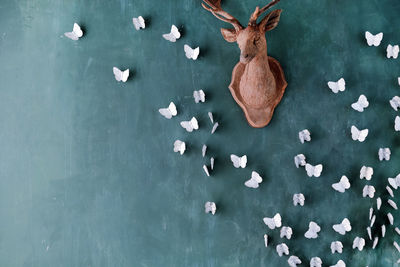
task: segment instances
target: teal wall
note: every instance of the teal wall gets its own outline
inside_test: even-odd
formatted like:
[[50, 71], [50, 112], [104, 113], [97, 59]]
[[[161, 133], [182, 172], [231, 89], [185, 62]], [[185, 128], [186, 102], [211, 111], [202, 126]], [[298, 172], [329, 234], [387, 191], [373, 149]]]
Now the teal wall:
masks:
[[[366, 236], [369, 207], [376, 201], [362, 198], [361, 193], [366, 181], [357, 177], [362, 165], [374, 166], [375, 173], [371, 182], [385, 202], [388, 196], [385, 190], [386, 178], [400, 173], [400, 139], [393, 129], [395, 113], [388, 104], [389, 99], [400, 92], [397, 79], [400, 74], [399, 60], [385, 59], [386, 44], [400, 44], [400, 2], [395, 0], [324, 0], [282, 1], [278, 6], [284, 9], [279, 26], [267, 34], [269, 53], [281, 62], [289, 85], [270, 125], [262, 129], [251, 129], [227, 89], [232, 69], [238, 60], [239, 51], [236, 45], [224, 42], [218, 28], [227, 26], [202, 9], [199, 0], [162, 1], [114, 0], [1, 0], [0, 9], [0, 266], [286, 266], [287, 257], [277, 257], [275, 246], [280, 242], [279, 231], [269, 231], [261, 219], [280, 211], [284, 224], [294, 228], [292, 240], [286, 241], [292, 254], [299, 256], [307, 267], [312, 256], [320, 256], [328, 266], [343, 258], [349, 266], [393, 266], [399, 256], [391, 242], [400, 240], [391, 227], [376, 250], [372, 250], [370, 240], [363, 252], [351, 250], [354, 236]], [[255, 7], [269, 1], [254, 0], [248, 1], [226, 0], [223, 7], [245, 23]], [[324, 163], [324, 171], [320, 178], [308, 178], [303, 170], [294, 168], [293, 156], [303, 152], [311, 163]], [[206, 177], [200, 167], [209, 160], [201, 158], [201, 146], [205, 143], [209, 146], [208, 155], [216, 156], [216, 165], [212, 177]], [[351, 124], [371, 130], [365, 143], [356, 143], [349, 138]], [[363, 37], [365, 30], [385, 33], [380, 48], [368, 47]], [[182, 28], [183, 37], [175, 44], [164, 41], [160, 35], [168, 31], [172, 23]], [[131, 69], [134, 73], [126, 84], [116, 83], [112, 73], [112, 66]], [[332, 231], [332, 224], [340, 222], [346, 216], [352, 221], [353, 231], [343, 237]], [[82, 25], [86, 35], [75, 43], [62, 35], [76, 22]], [[330, 186], [343, 175], [348, 175], [353, 187], [344, 194], [336, 193]], [[179, 115], [169, 121], [158, 115], [158, 108], [167, 106], [171, 100], [177, 104]], [[254, 169], [265, 178], [259, 189], [251, 190], [242, 185]], [[348, 85], [345, 92], [335, 95], [326, 86], [327, 80], [336, 80], [343, 76]], [[248, 155], [248, 168], [235, 170], [228, 159], [231, 153]], [[318, 240], [308, 240], [303, 236], [311, 219], [323, 227]], [[369, 98], [370, 106], [363, 114], [349, 107], [362, 92]], [[186, 59], [183, 52], [184, 43], [201, 47], [201, 57], [195, 62]], [[179, 125], [179, 121], [198, 117], [201, 130], [188, 134]], [[143, 15], [148, 22], [148, 28], [138, 32], [133, 29], [131, 17]], [[171, 150], [175, 138], [186, 141], [189, 149], [182, 157]], [[392, 160], [379, 163], [377, 156], [378, 147], [392, 147]], [[301, 145], [296, 134], [305, 127], [312, 132], [313, 142]], [[191, 93], [201, 88], [207, 93], [207, 103], [195, 105]], [[331, 255], [329, 247], [333, 240], [341, 240], [345, 247], [342, 255]], [[209, 134], [211, 127], [206, 114], [211, 110], [221, 126], [213, 136]], [[291, 197], [299, 191], [306, 195], [305, 207], [293, 207]], [[218, 210], [215, 216], [204, 214], [204, 203], [209, 200], [217, 202]], [[385, 215], [390, 209], [384, 204], [376, 224], [386, 223]], [[267, 232], [271, 237], [271, 247], [264, 248], [263, 236]], [[400, 215], [394, 211], [395, 224], [399, 225]]]

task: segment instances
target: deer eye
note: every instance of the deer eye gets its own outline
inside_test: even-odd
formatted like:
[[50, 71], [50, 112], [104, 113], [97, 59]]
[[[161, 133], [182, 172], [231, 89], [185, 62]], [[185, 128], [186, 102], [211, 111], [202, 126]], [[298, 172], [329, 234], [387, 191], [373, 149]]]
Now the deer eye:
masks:
[[256, 45], [257, 45], [258, 41], [259, 43], [260, 37], [257, 37], [259, 38], [256, 38], [253, 40], [253, 44]]

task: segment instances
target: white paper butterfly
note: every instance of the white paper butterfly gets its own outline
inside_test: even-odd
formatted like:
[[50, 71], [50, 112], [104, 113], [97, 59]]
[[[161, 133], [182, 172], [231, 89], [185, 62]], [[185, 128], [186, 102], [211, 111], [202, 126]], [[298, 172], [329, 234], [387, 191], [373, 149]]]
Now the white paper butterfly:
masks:
[[365, 95], [364, 96], [363, 94], [359, 96], [358, 101], [352, 104], [351, 107], [355, 110], [361, 112], [363, 112], [365, 108], [367, 108], [369, 105], [369, 103]]
[[335, 265], [329, 266], [332, 267], [346, 267], [346, 265], [344, 261], [343, 260], [339, 260]]
[[387, 190], [391, 197], [394, 197], [394, 194], [392, 189], [388, 186], [386, 186], [386, 190]]
[[367, 229], [367, 233], [370, 240], [372, 240], [372, 236], [371, 227], [368, 226]]
[[337, 191], [341, 193], [344, 193], [346, 189], [349, 189], [350, 187], [349, 179], [345, 176], [342, 176], [339, 182], [337, 183], [332, 184], [332, 188]]
[[398, 109], [400, 106], [400, 98], [399, 96], [395, 96], [389, 101], [392, 108], [396, 111], [398, 111]]
[[287, 226], [283, 226], [281, 229], [280, 234], [280, 238], [286, 237], [289, 241], [290, 240], [293, 233], [292, 228]]
[[393, 209], [398, 210], [397, 204], [391, 199], [390, 200], [389, 198], [388, 203]]
[[354, 249], [356, 248], [360, 251], [362, 251], [365, 245], [365, 239], [363, 238], [357, 237], [353, 240], [353, 244], [352, 248]]
[[70, 39], [75, 41], [82, 37], [83, 35], [83, 31], [82, 31], [80, 26], [76, 23], [74, 23], [72, 32], [67, 32], [63, 34]]
[[235, 168], [245, 168], [247, 163], [247, 155], [245, 155], [241, 157], [237, 156], [238, 155], [231, 154], [230, 157], [233, 164]]
[[365, 37], [369, 46], [379, 46], [383, 38], [383, 33], [381, 32], [375, 35], [372, 34], [368, 31], [365, 32]]
[[253, 188], [258, 188], [260, 183], [261, 183], [263, 179], [262, 178], [257, 172], [253, 171], [251, 175], [251, 178], [244, 183], [246, 187]]
[[372, 177], [374, 172], [373, 168], [371, 167], [362, 166], [362, 168], [360, 170], [360, 179], [366, 178], [364, 179], [368, 180], [371, 180]]
[[400, 247], [396, 241], [394, 241], [393, 244], [397, 251], [400, 253]]
[[276, 250], [280, 258], [281, 257], [284, 255], [289, 255], [289, 250], [288, 246], [285, 243], [281, 243], [276, 246]]
[[372, 248], [375, 249], [376, 245], [377, 246], [379, 239], [380, 238], [376, 237], [374, 239]]
[[390, 159], [391, 154], [391, 150], [388, 148], [379, 148], [378, 152], [379, 160], [382, 161], [384, 160], [389, 161]]
[[345, 91], [345, 80], [342, 78], [341, 78], [336, 82], [330, 81], [327, 83], [329, 88], [333, 91], [332, 92], [336, 94], [337, 93], [340, 91]]
[[294, 162], [297, 168], [299, 168], [301, 166], [305, 166], [306, 164], [306, 159], [305, 155], [301, 154], [299, 154], [294, 157]]
[[392, 58], [397, 59], [399, 52], [399, 47], [400, 46], [396, 45], [393, 46], [389, 44], [387, 47], [387, 58], [389, 58], [394, 57]]
[[208, 112], [208, 115], [210, 120], [212, 124], [214, 124], [214, 120], [212, 112]]
[[214, 167], [214, 157], [211, 157], [210, 160], [210, 167], [212, 171]]
[[213, 216], [216, 212], [216, 204], [213, 202], [206, 202], [205, 205], [205, 213], [212, 213]]
[[352, 125], [351, 128], [352, 139], [355, 141], [364, 142], [366, 138], [368, 135], [369, 130], [367, 129], [359, 130], [356, 126]]
[[294, 206], [301, 205], [299, 206], [304, 206], [305, 200], [305, 196], [301, 193], [297, 193], [299, 194], [294, 194], [293, 197], [293, 204]]
[[198, 130], [199, 128], [198, 122], [196, 118], [195, 117], [191, 117], [193, 118], [189, 121], [184, 121], [180, 122], [180, 125], [185, 129], [186, 129], [187, 132], [192, 132], [194, 130]]
[[299, 135], [299, 139], [302, 144], [304, 144], [305, 141], [309, 142], [310, 140], [311, 142], [311, 137], [310, 133], [308, 129], [303, 129], [305, 130], [300, 131], [298, 135]]
[[174, 152], [178, 152], [182, 155], [184, 154], [186, 147], [186, 146], [185, 142], [184, 142], [180, 140], [176, 140], [174, 143]]
[[134, 18], [132, 20], [133, 24], [136, 30], [145, 29], [145, 21], [143, 17], [142, 16], [138, 16], [140, 17]]
[[335, 242], [331, 242], [331, 246], [330, 246], [332, 254], [336, 253], [336, 252], [340, 254], [342, 253], [343, 249], [343, 244], [339, 241], [333, 241]]
[[396, 116], [395, 120], [395, 124], [394, 127], [395, 131], [400, 131], [400, 116]]
[[202, 157], [205, 157], [207, 148], [207, 145], [204, 144], [202, 147]]
[[390, 223], [392, 226], [394, 223], [394, 219], [393, 215], [389, 212], [388, 214], [387, 212], [387, 216]]
[[319, 165], [314, 166], [308, 163], [305, 166], [306, 171], [308, 176], [311, 177], [320, 177], [321, 173], [323, 169], [323, 165], [321, 164], [317, 164]]
[[310, 263], [310, 267], [321, 267], [322, 265], [322, 260], [318, 257], [313, 257], [312, 259], [311, 257]]
[[118, 68], [117, 67], [113, 67], [113, 71], [115, 78], [118, 82], [123, 81], [121, 82], [126, 82], [129, 76], [129, 69], [127, 69], [124, 71], [122, 71]]
[[172, 25], [171, 28], [170, 33], [164, 34], [161, 36], [165, 39], [171, 42], [177, 42], [175, 41], [181, 37], [181, 35], [178, 29], [175, 25]]
[[268, 235], [266, 234], [264, 234], [264, 241], [265, 247], [268, 247]]
[[195, 103], [204, 102], [205, 102], [205, 94], [203, 90], [197, 90], [199, 91], [194, 91], [193, 94], [193, 98], [194, 96]]
[[377, 210], [380, 210], [382, 203], [382, 201], [380, 197], [379, 196], [376, 200], [377, 204], [376, 202], [377, 206]]
[[290, 267], [295, 267], [303, 262], [296, 256], [293, 255], [289, 257], [288, 262], [288, 263]]
[[369, 198], [373, 198], [376, 191], [374, 187], [374, 186], [369, 185], [365, 185], [363, 189], [363, 194], [362, 192], [363, 197], [367, 197], [368, 196]]
[[350, 222], [346, 217], [345, 219], [343, 219], [341, 223], [333, 225], [333, 230], [342, 235], [345, 235], [347, 231], [348, 232], [352, 230]]
[[280, 228], [282, 224], [281, 221], [281, 217], [279, 213], [277, 213], [273, 218], [269, 218], [267, 217], [263, 218], [264, 223], [272, 230], [276, 228]]
[[309, 228], [305, 234], [303, 235], [308, 239], [314, 239], [318, 237], [318, 231], [319, 233], [321, 229], [319, 225], [316, 223], [312, 221], [309, 224]]
[[399, 174], [394, 178], [388, 178], [388, 182], [394, 189], [398, 189], [396, 188], [400, 187], [400, 174]]
[[185, 44], [184, 47], [185, 54], [188, 59], [198, 60], [197, 59], [198, 57], [200, 52], [200, 48], [198, 47], [194, 49], [192, 49], [189, 45]]
[[172, 102], [170, 102], [169, 106], [167, 108], [163, 108], [159, 109], [159, 113], [163, 116], [168, 119], [171, 119], [172, 117], [177, 115], [177, 110], [175, 104]]
[[211, 132], [211, 134], [214, 134], [216, 130], [219, 126], [219, 124], [217, 121], [213, 126]]
[[209, 177], [210, 175], [207, 165], [203, 165], [203, 169], [206, 175]]

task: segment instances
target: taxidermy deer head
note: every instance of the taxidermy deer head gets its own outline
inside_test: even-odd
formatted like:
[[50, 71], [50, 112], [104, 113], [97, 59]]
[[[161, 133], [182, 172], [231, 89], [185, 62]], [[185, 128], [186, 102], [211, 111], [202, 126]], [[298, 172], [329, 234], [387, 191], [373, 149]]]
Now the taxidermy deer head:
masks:
[[221, 29], [222, 37], [229, 42], [236, 42], [240, 49], [240, 60], [235, 67], [232, 74], [232, 80], [229, 88], [235, 100], [243, 110], [249, 124], [253, 127], [260, 128], [265, 126], [270, 122], [275, 108], [280, 101], [287, 85], [283, 71], [278, 61], [267, 55], [267, 45], [265, 33], [275, 28], [278, 24], [282, 10], [274, 10], [265, 15], [258, 24], [257, 22], [258, 18], [271, 7], [281, 0], [274, 0], [262, 8], [257, 7], [249, 19], [248, 25], [245, 29], [238, 20], [221, 8], [221, 0], [203, 0], [202, 6], [220, 20], [230, 23], [234, 28], [232, 29]]

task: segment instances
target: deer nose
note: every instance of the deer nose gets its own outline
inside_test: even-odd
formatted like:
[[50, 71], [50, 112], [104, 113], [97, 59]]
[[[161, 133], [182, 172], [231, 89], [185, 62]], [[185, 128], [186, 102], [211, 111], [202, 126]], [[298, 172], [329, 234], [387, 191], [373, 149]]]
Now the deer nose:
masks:
[[245, 54], [244, 53], [243, 58], [247, 59], [249, 56], [249, 54]]

